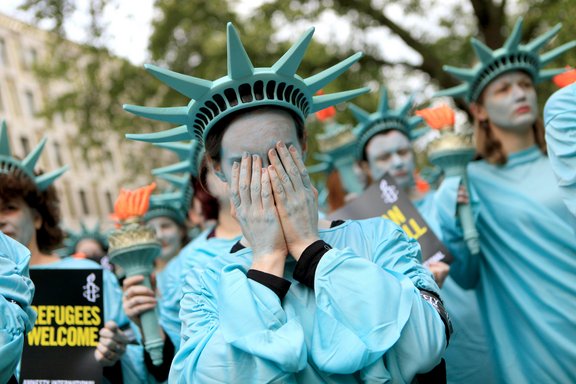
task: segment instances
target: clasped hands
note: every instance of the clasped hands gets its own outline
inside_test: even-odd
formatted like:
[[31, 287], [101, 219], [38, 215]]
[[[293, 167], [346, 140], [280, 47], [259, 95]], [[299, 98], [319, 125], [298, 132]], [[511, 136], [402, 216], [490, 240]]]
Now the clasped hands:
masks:
[[283, 275], [285, 260], [288, 254], [297, 260], [308, 246], [319, 239], [318, 226], [317, 192], [312, 184], [299, 152], [292, 144], [289, 149], [283, 142], [278, 142], [275, 147], [268, 151], [269, 166], [263, 169], [261, 156], [244, 153], [240, 163], [234, 162], [232, 169], [230, 195], [232, 210], [240, 224], [244, 238], [253, 250], [253, 261], [252, 268], [279, 276]]

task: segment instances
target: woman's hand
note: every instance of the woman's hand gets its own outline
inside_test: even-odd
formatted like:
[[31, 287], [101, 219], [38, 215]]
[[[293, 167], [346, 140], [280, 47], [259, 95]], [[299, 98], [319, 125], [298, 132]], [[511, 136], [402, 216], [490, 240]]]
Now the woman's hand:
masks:
[[469, 204], [469, 195], [467, 190], [465, 186], [461, 184], [458, 189], [457, 199], [457, 203], [460, 204]]
[[243, 235], [253, 250], [253, 261], [252, 268], [281, 277], [283, 276], [285, 260], [288, 252], [280, 221], [275, 207], [269, 172], [262, 168], [262, 159], [257, 155], [250, 155], [245, 152], [239, 165], [236, 161], [233, 165], [230, 190], [233, 209], [241, 227]]
[[108, 321], [99, 332], [100, 337], [95, 352], [95, 357], [102, 367], [114, 366], [122, 357], [126, 350], [126, 346], [129, 342], [128, 337], [119, 328], [117, 324], [113, 321]]
[[122, 297], [124, 311], [131, 321], [139, 327], [141, 327], [140, 317], [142, 313], [154, 309], [158, 303], [153, 290], [143, 285], [144, 277], [143, 275], [135, 275], [124, 279], [123, 284], [123, 299]]
[[432, 273], [434, 277], [435, 281], [440, 288], [442, 288], [444, 282], [449, 273], [450, 269], [449, 265], [443, 262], [439, 261], [440, 262], [433, 262], [426, 265]]
[[319, 239], [318, 230], [318, 216], [317, 193], [311, 182], [305, 166], [297, 149], [292, 144], [288, 150], [283, 142], [278, 142], [275, 149], [271, 149], [268, 153], [271, 165], [268, 169], [271, 178], [275, 202], [289, 253], [297, 260], [308, 246]]

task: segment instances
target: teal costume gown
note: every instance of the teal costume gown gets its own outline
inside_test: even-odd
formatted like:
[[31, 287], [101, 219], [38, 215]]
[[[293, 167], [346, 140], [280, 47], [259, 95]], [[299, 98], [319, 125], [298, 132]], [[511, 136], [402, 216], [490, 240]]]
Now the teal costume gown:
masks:
[[544, 111], [544, 115], [546, 130], [546, 140], [550, 162], [558, 180], [559, 185], [563, 194], [564, 201], [572, 213], [576, 216], [576, 82], [554, 93], [547, 102]]
[[180, 344], [181, 323], [179, 318], [180, 302], [185, 278], [188, 272], [196, 268], [202, 268], [212, 259], [220, 255], [228, 253], [232, 247], [240, 238], [228, 239], [224, 239], [213, 237], [208, 238], [213, 231], [213, 226], [202, 232], [193, 240], [185, 246], [175, 258], [171, 260], [165, 268], [157, 277], [158, 290], [161, 296], [159, 303], [159, 309], [162, 326], [164, 330], [170, 337], [174, 345], [177, 351]]
[[[492, 350], [487, 341], [487, 336], [481, 320], [478, 302], [475, 291], [462, 289], [449, 275], [445, 281], [440, 291], [440, 295], [449, 314], [453, 329], [449, 344], [443, 357], [446, 361], [447, 379], [448, 384], [486, 384], [495, 382], [495, 372], [491, 356]], [[422, 199], [412, 202], [436, 236], [442, 241], [442, 234], [438, 220], [437, 206], [441, 204], [435, 191], [430, 191]], [[445, 243], [449, 250], [453, 253], [458, 251]]]
[[[122, 291], [115, 276], [111, 271], [102, 268], [100, 264], [90, 260], [68, 257], [54, 263], [30, 266], [31, 269], [103, 269], [104, 301], [104, 322], [112, 320], [120, 327], [128, 325], [129, 321], [123, 310], [122, 303]], [[123, 379], [125, 383], [136, 383], [140, 382], [144, 383], [142, 375], [130, 353], [130, 349], [139, 346], [127, 345], [127, 351], [121, 359]]]
[[29, 277], [29, 269], [30, 251], [24, 246], [0, 232], [0, 355], [0, 383], [6, 383], [16, 371], [23, 349], [25, 336], [32, 328], [36, 319], [36, 313], [32, 310], [31, 305], [34, 293], [34, 286]]
[[253, 256], [249, 248], [216, 257], [199, 273], [192, 273], [187, 276], [181, 303], [182, 342], [171, 369], [169, 382], [228, 383], [346, 383], [395, 381], [410, 382], [416, 373], [429, 371], [438, 363], [446, 345], [445, 326], [439, 314], [418, 288], [437, 293], [438, 289], [431, 275], [421, 264], [420, 248], [416, 241], [409, 239], [402, 230], [390, 221], [379, 218], [359, 221], [348, 221], [334, 228], [320, 230], [320, 238], [333, 247], [320, 258], [313, 280], [314, 290], [292, 278], [296, 264], [291, 257], [287, 258], [284, 277], [292, 282], [283, 301], [267, 286], [246, 277]]
[[576, 274], [576, 218], [570, 214], [561, 200], [558, 186], [549, 161], [536, 146], [510, 155], [505, 166], [497, 166], [481, 161], [472, 162], [468, 168], [472, 205], [480, 238], [481, 255], [471, 257], [463, 241], [461, 227], [455, 218], [457, 189], [460, 181], [456, 178], [446, 179], [437, 193], [445, 195], [443, 206], [439, 207], [440, 221], [445, 242], [461, 249], [453, 255], [457, 258], [451, 268], [451, 276], [464, 288], [476, 288], [482, 317], [494, 352], [498, 381], [504, 383], [576, 383], [576, 342], [576, 286], [573, 281]]

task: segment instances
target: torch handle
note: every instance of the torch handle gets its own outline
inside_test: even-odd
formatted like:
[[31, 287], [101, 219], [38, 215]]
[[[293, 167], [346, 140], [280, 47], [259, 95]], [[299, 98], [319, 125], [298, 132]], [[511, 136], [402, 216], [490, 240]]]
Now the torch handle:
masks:
[[[162, 364], [163, 360], [163, 350], [164, 342], [162, 338], [158, 317], [156, 311], [152, 309], [141, 314], [140, 318], [145, 348], [149, 354], [154, 365], [158, 366]], [[149, 275], [145, 275], [143, 285], [151, 289], [151, 284]]]
[[[468, 248], [472, 255], [476, 255], [480, 252], [479, 237], [474, 222], [473, 212], [470, 203], [465, 204], [460, 204], [458, 207], [458, 213], [459, 217], [463, 230], [463, 236]], [[468, 192], [470, 191], [468, 181], [465, 172], [463, 177], [462, 182]]]

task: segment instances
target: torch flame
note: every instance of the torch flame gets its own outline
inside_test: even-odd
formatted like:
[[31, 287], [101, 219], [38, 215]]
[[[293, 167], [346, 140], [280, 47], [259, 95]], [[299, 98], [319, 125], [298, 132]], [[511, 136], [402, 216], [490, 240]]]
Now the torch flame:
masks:
[[[334, 117], [336, 113], [336, 110], [333, 105], [324, 109], [320, 110], [315, 113], [316, 118], [320, 121], [324, 121], [330, 119]], [[325, 93], [321, 90], [320, 90], [315, 94], [318, 95], [322, 95]]]
[[453, 127], [455, 123], [455, 112], [448, 105], [444, 105], [434, 108], [429, 108], [416, 111], [416, 115], [422, 117], [431, 128], [438, 130], [449, 129]]
[[122, 188], [118, 197], [114, 205], [114, 209], [113, 218], [120, 221], [125, 221], [129, 219], [139, 218], [145, 214], [149, 207], [149, 201], [151, 193], [156, 188], [156, 183], [153, 182], [149, 185], [138, 188], [134, 190], [130, 190]]
[[567, 86], [575, 82], [576, 82], [576, 69], [574, 69], [569, 66], [567, 66], [567, 71], [557, 75], [553, 77], [553, 82], [560, 88], [566, 87]]

